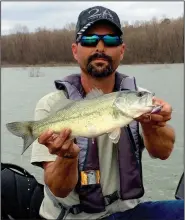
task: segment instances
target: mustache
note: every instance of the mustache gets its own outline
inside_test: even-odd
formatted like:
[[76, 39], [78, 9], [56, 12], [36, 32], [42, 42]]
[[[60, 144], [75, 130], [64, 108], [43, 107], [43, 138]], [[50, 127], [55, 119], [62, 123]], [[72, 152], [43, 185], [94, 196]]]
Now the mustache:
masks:
[[112, 62], [112, 58], [109, 56], [103, 53], [96, 53], [94, 54], [88, 58], [88, 63], [89, 63], [95, 59], [100, 58], [104, 59], [109, 62]]

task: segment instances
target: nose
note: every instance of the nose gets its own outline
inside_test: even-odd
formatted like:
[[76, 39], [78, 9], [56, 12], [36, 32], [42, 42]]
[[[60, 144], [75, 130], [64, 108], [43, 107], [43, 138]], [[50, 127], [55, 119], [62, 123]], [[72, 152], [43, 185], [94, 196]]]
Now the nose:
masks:
[[104, 52], [105, 48], [105, 47], [104, 43], [101, 39], [96, 46], [96, 51], [99, 52]]

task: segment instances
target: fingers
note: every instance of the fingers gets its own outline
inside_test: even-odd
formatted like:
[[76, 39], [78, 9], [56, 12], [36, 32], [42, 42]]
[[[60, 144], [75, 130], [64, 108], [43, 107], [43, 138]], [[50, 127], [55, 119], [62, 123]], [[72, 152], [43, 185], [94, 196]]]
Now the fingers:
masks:
[[40, 136], [38, 140], [39, 143], [45, 145], [48, 149], [50, 153], [51, 154], [55, 154], [61, 157], [62, 157], [67, 153], [68, 155], [69, 153], [71, 157], [76, 157], [78, 154], [80, 150], [78, 146], [74, 144], [74, 141], [70, 139], [71, 130], [69, 129], [64, 129], [58, 134], [57, 134], [51, 131], [47, 131], [45, 132], [41, 135]]
[[163, 116], [159, 114], [154, 114], [152, 115], [151, 116], [151, 121], [160, 122], [164, 121]]
[[53, 131], [49, 130], [47, 131], [42, 133], [38, 139], [38, 141], [40, 144], [44, 144], [45, 145], [52, 136], [54, 133]]
[[166, 122], [160, 122], [156, 125], [162, 127], [166, 126]]
[[155, 122], [150, 126], [153, 128], [157, 128], [166, 126], [166, 122]]
[[142, 123], [142, 122], [146, 123], [150, 123], [151, 121], [160, 122], [164, 121], [164, 117], [158, 114], [146, 114], [144, 115], [143, 115], [137, 119], [138, 121]]
[[51, 142], [51, 145], [58, 136], [59, 135], [54, 133], [49, 139], [48, 138], [45, 144], [46, 145], [50, 144]]
[[153, 99], [152, 97], [153, 104], [162, 105], [164, 104], [164, 100], [158, 98], [154, 96]]
[[151, 121], [160, 122], [165, 122], [171, 120], [171, 115], [169, 115], [169, 114], [165, 116], [160, 114], [161, 113], [157, 114], [151, 114]]
[[54, 146], [60, 148], [63, 144], [64, 146], [64, 142], [68, 139], [69, 139], [70, 133], [71, 135], [71, 130], [67, 129], [63, 129], [65, 130], [62, 130], [58, 136], [53, 142], [53, 144]]
[[162, 106], [161, 110], [158, 112], [150, 114], [145, 114], [137, 118], [136, 120], [143, 124], [148, 124], [149, 126], [156, 127], [161, 127], [165, 126], [167, 121], [171, 120], [172, 108], [169, 104], [161, 99], [154, 97], [153, 100], [153, 104], [156, 104]]
[[64, 150], [68, 148], [71, 143], [72, 145], [72, 141], [68, 139], [70, 138], [69, 137], [71, 132], [69, 129], [64, 129], [58, 134], [53, 135], [53, 137], [51, 140], [51, 136], [49, 140], [48, 138], [46, 143], [45, 144], [47, 148], [48, 146], [49, 151], [51, 154], [55, 154], [61, 150], [62, 147]]
[[66, 153], [69, 149], [72, 144], [73, 146], [73, 141], [68, 139], [69, 140], [62, 141], [64, 140], [57, 140], [57, 143], [53, 143], [47, 146], [49, 150], [50, 153], [53, 154], [57, 154], [57, 155], [61, 153], [61, 152]]
[[158, 105], [162, 105], [162, 108], [159, 114], [165, 116], [171, 115], [172, 111], [172, 106], [170, 105], [166, 102], [161, 99], [154, 97], [153, 99], [153, 103]]
[[149, 115], [148, 114], [148, 118], [147, 116], [143, 117], [142, 121], [140, 120], [141, 123], [149, 123], [153, 126], [154, 125], [159, 126], [163, 126], [161, 127], [165, 126], [167, 121], [171, 119], [171, 116], [166, 116], [166, 117], [161, 115], [155, 114], [151, 115], [153, 114]]
[[70, 141], [71, 143], [65, 145], [65, 147], [63, 146], [61, 151], [59, 151], [57, 155], [61, 157], [65, 157], [66, 155], [72, 158], [77, 157], [79, 152], [80, 152], [80, 148], [75, 144], [74, 144], [72, 140]]
[[163, 117], [163, 121], [166, 121], [164, 122], [171, 120], [171, 115], [167, 116], [165, 116]]
[[145, 124], [150, 127], [153, 128], [157, 129], [155, 128], [157, 128], [166, 126], [166, 122], [171, 119], [171, 115], [165, 116], [160, 115], [160, 113], [156, 114], [146, 114], [141, 117], [140, 117], [138, 121], [142, 124], [144, 125]]

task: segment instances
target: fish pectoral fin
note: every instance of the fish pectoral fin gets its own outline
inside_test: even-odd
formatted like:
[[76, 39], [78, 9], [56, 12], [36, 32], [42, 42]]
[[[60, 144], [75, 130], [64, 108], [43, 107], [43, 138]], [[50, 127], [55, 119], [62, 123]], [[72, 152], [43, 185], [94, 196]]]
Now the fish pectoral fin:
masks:
[[109, 135], [109, 137], [113, 143], [118, 143], [119, 139], [120, 139], [121, 129], [122, 128], [117, 128], [115, 129], [107, 135]]
[[90, 99], [97, 98], [103, 95], [104, 95], [103, 91], [99, 89], [95, 88], [93, 89], [86, 95], [85, 99]]

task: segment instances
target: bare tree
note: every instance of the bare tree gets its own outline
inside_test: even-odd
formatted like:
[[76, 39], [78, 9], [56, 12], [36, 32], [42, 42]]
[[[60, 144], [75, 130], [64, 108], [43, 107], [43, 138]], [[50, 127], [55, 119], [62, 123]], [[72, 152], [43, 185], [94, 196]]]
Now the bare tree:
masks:
[[[129, 22], [122, 22], [123, 26], [123, 39], [126, 46], [125, 56], [122, 62], [124, 64], [139, 63], [167, 63], [184, 62], [184, 17], [180, 17], [176, 19], [163, 18], [162, 20], [158, 20], [155, 18], [149, 21], [136, 21], [130, 25]], [[1, 37], [1, 56], [2, 64], [31, 65], [57, 64], [68, 63], [73, 63], [74, 61], [71, 50], [71, 45], [75, 40], [75, 23], [67, 23], [63, 29], [55, 29], [53, 30], [42, 27], [37, 28], [34, 32], [30, 32], [26, 26], [17, 25], [11, 30], [11, 34], [7, 35]]]

